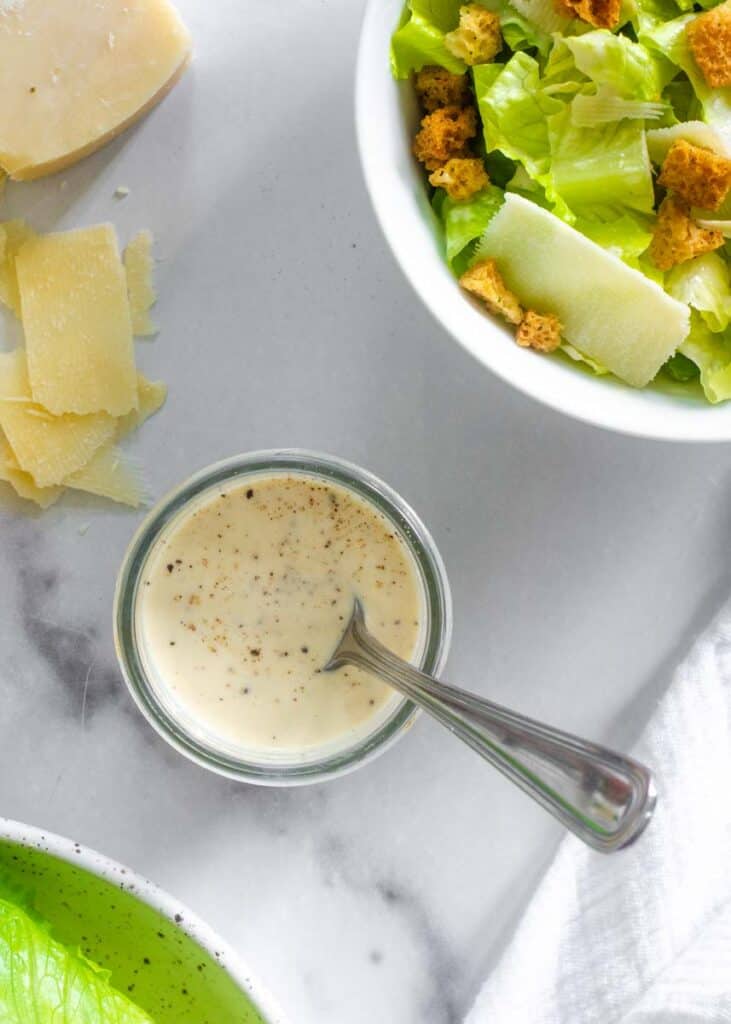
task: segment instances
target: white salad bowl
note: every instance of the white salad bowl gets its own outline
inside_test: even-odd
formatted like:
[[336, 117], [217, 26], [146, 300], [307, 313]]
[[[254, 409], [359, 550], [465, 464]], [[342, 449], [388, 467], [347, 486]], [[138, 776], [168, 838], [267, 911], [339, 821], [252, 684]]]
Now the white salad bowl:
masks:
[[510, 332], [484, 312], [461, 290], [443, 258], [437, 221], [430, 207], [423, 172], [411, 154], [411, 144], [419, 118], [411, 83], [393, 81], [389, 65], [389, 43], [403, 6], [403, 0], [369, 0], [361, 33], [356, 75], [356, 123], [360, 155], [367, 187], [380, 225], [399, 264], [419, 296], [444, 328], [483, 365], [524, 393], [579, 420], [635, 436], [676, 441], [731, 441], [731, 402], [714, 406], [702, 399], [674, 393], [672, 387], [636, 390], [610, 377], [596, 377], [561, 357], [547, 357], [517, 347]]
[[[37, 908], [50, 925], [53, 935], [73, 948], [90, 947], [88, 953], [95, 962], [112, 971], [112, 982], [139, 976], [130, 959], [130, 948], [140, 955], [150, 946], [154, 950], [152, 962], [157, 973], [148, 984], [161, 987], [160, 1004], [166, 1006], [165, 990], [192, 984], [189, 977], [194, 974], [198, 997], [205, 1001], [207, 992], [220, 991], [221, 985], [213, 976], [223, 970], [228, 992], [239, 993], [233, 997], [247, 1024], [287, 1024], [275, 1001], [230, 948], [214, 931], [180, 902], [128, 868], [80, 844], [38, 828], [0, 817], [0, 878], [6, 865], [32, 857], [33, 862], [22, 869], [22, 884], [42, 905]], [[155, 1018], [165, 1022], [177, 1011], [167, 1007]], [[194, 1018], [199, 1011], [197, 1003], [184, 1016]], [[131, 929], [132, 942], [123, 933]]]

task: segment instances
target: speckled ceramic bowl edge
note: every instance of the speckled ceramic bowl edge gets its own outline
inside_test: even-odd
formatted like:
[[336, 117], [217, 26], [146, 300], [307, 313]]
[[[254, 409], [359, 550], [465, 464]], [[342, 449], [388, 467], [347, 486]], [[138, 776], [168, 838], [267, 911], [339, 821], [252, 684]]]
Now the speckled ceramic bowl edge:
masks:
[[75, 841], [37, 827], [0, 817], [0, 841], [7, 841], [38, 850], [77, 866], [121, 889], [148, 905], [167, 919], [210, 955], [219, 964], [246, 995], [267, 1024], [289, 1024], [284, 1014], [268, 991], [251, 973], [233, 949], [209, 926], [185, 905], [152, 882], [120, 863]]

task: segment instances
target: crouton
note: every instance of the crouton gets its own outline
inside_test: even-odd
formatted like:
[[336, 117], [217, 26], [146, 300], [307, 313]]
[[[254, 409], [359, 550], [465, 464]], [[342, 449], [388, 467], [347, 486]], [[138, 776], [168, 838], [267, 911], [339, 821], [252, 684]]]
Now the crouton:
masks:
[[438, 66], [428, 66], [417, 72], [415, 79], [415, 87], [422, 106], [425, 111], [430, 113], [441, 107], [466, 107], [471, 101], [471, 93], [467, 76], [453, 74], [447, 70]]
[[522, 347], [530, 348], [543, 353], [549, 353], [554, 351], [561, 345], [561, 333], [562, 327], [557, 317], [551, 314], [539, 314], [529, 309], [525, 315], [518, 328], [516, 335], [517, 344]]
[[425, 116], [421, 122], [421, 128], [415, 137], [413, 147], [416, 157], [430, 171], [436, 170], [453, 157], [463, 157], [467, 155], [467, 142], [475, 136], [477, 131], [477, 116], [474, 107], [459, 108], [452, 106], [439, 109]]
[[660, 185], [674, 192], [690, 205], [712, 210], [718, 210], [731, 186], [731, 160], [680, 139], [672, 145], [663, 163], [658, 181]]
[[477, 263], [463, 274], [460, 279], [460, 285], [466, 290], [479, 297], [491, 312], [501, 316], [515, 325], [519, 324], [523, 316], [523, 311], [516, 296], [507, 288], [493, 259], [486, 259]]
[[481, 190], [489, 185], [490, 181], [481, 159], [477, 158], [453, 158], [429, 175], [429, 181], [432, 186], [443, 188], [452, 199], [463, 201], [468, 199]]
[[563, 12], [573, 16], [597, 28], [613, 29], [618, 25], [621, 13], [621, 0], [561, 0], [559, 7]]
[[676, 265], [687, 261], [697, 255], [717, 249], [724, 244], [724, 237], [720, 231], [701, 228], [690, 218], [688, 205], [680, 198], [670, 195], [663, 200], [659, 209], [657, 223], [648, 252], [651, 260], [659, 270], [667, 270]]
[[503, 42], [501, 33], [499, 16], [477, 3], [471, 3], [460, 7], [459, 24], [457, 28], [445, 36], [445, 44], [451, 53], [471, 66], [491, 62], [502, 48]]
[[714, 88], [731, 85], [731, 5], [725, 3], [696, 18], [687, 25], [686, 32], [692, 54], [708, 85]]

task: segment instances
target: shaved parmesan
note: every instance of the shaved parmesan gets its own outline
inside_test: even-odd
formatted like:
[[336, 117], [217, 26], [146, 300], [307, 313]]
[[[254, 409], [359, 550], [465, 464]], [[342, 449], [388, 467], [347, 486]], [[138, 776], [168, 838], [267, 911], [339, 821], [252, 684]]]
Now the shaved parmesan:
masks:
[[37, 237], [24, 242], [15, 259], [26, 345], [29, 375], [33, 399], [55, 414], [105, 412], [115, 416], [123, 415], [136, 407], [137, 397], [135, 362], [125, 275], [119, 256], [115, 231], [110, 224]]
[[11, 310], [18, 318], [21, 314], [16, 271], [16, 256], [21, 246], [27, 241], [36, 236], [33, 230], [23, 219], [17, 219], [0, 224], [2, 231], [2, 259], [0, 263], [0, 301]]
[[161, 408], [167, 398], [167, 386], [161, 381], [150, 381], [138, 372], [138, 408], [118, 420], [117, 436], [122, 437], [137, 429], [151, 416]]
[[53, 417], [32, 401], [25, 352], [21, 348], [8, 353], [0, 353], [0, 423], [20, 467], [30, 474], [36, 486], [45, 487], [59, 484], [68, 476], [84, 466], [95, 452], [115, 434], [116, 420], [104, 412], [83, 416], [69, 414]]
[[43, 509], [48, 508], [58, 500], [63, 492], [63, 486], [38, 488], [30, 474], [20, 469], [10, 446], [5, 438], [0, 434], [0, 479], [10, 484], [18, 496], [34, 502]]
[[127, 460], [117, 447], [110, 443], [101, 447], [84, 467], [67, 477], [64, 481], [65, 486], [97, 495], [137, 508], [145, 499], [145, 491], [140, 470]]
[[147, 230], [138, 233], [125, 248], [124, 259], [133, 335], [147, 337], [157, 333], [157, 329], [150, 318], [149, 311], [156, 301], [156, 295], [152, 282], [153, 263], [152, 254], [153, 235]]

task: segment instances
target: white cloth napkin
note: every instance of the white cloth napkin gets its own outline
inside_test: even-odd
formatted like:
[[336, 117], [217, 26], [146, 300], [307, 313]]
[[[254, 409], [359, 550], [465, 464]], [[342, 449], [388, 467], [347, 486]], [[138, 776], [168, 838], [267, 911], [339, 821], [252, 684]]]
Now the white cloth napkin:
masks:
[[681, 665], [636, 748], [635, 755], [654, 769], [659, 793], [657, 811], [645, 834], [628, 850], [608, 856], [592, 852], [572, 836], [565, 838], [519, 925], [511, 943], [485, 983], [466, 1024], [686, 1024], [731, 1022], [731, 607], [729, 603]]

